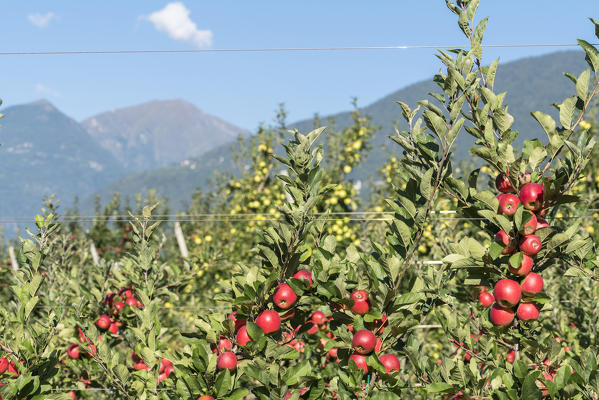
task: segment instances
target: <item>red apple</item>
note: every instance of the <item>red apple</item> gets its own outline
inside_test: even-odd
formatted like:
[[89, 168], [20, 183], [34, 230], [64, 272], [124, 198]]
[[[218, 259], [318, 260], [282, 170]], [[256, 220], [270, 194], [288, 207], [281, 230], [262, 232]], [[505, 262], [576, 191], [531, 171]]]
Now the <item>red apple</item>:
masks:
[[500, 198], [498, 213], [506, 215], [511, 216], [515, 214], [519, 204], [521, 200], [515, 194], [507, 193]]
[[247, 331], [247, 328], [244, 324], [237, 332], [236, 336], [236, 340], [237, 344], [241, 346], [245, 346], [246, 344], [252, 340], [249, 335]]
[[501, 173], [496, 177], [495, 183], [497, 190], [503, 193], [510, 193], [514, 191], [514, 189], [511, 183], [507, 174]]
[[328, 351], [326, 356], [327, 358], [336, 359], [338, 356], [338, 348], [333, 348]]
[[523, 254], [523, 258], [521, 263], [519, 267], [517, 268], [512, 267], [514, 266], [509, 265], [509, 269], [512, 274], [524, 276], [528, 274], [531, 270], [533, 266], [534, 262], [533, 258], [525, 254]]
[[528, 222], [524, 224], [522, 229], [519, 234], [526, 235], [531, 235], [535, 232], [537, 228], [538, 222], [537, 218], [535, 214], [531, 214], [531, 218]]
[[138, 305], [138, 300], [133, 297], [128, 297], [125, 302], [126, 304], [127, 305], [131, 307], [137, 307]]
[[517, 248], [517, 244], [514, 238], [507, 234], [504, 230], [500, 230], [496, 235], [495, 237], [495, 241], [505, 246], [501, 254], [506, 255], [510, 254]]
[[9, 365], [9, 361], [5, 357], [1, 357], [0, 360], [0, 374], [4, 374], [7, 370]]
[[235, 370], [237, 366], [237, 360], [236, 355], [232, 352], [223, 352], [218, 356], [217, 361], [217, 368], [220, 370], [227, 369], [231, 371]]
[[492, 305], [494, 301], [494, 297], [491, 293], [487, 292], [483, 292], [479, 295], [478, 299], [481, 305], [486, 308]]
[[536, 320], [539, 316], [539, 311], [535, 304], [530, 302], [523, 302], [518, 306], [517, 313], [517, 317], [521, 320], [525, 321], [530, 320]]
[[382, 342], [381, 338], [377, 336], [376, 338], [376, 342], [375, 347], [374, 349], [375, 353], [380, 353], [380, 352], [382, 348]]
[[368, 368], [366, 358], [365, 356], [355, 353], [349, 357], [350, 362], [354, 362], [360, 370], [361, 369], [362, 369], [364, 374], [368, 373]]
[[273, 301], [277, 307], [285, 310], [293, 306], [297, 300], [297, 295], [290, 286], [286, 283], [280, 283], [277, 287], [273, 296]]
[[320, 325], [326, 324], [327, 320], [326, 316], [323, 312], [319, 311], [315, 311], [312, 315], [312, 320], [315, 324]]
[[539, 252], [542, 246], [542, 243], [539, 237], [533, 234], [534, 235], [529, 235], [524, 237], [520, 240], [519, 249], [527, 255], [532, 256]]
[[537, 217], [537, 223], [536, 230], [549, 227], [549, 225], [545, 219], [540, 217]]
[[521, 288], [519, 284], [515, 281], [510, 279], [500, 279], [496, 284], [494, 289], [494, 293], [497, 303], [501, 306], [505, 308], [509, 308], [514, 306], [520, 301], [521, 295]]
[[7, 369], [9, 373], [13, 374], [13, 377], [11, 378], [15, 378], [19, 376], [19, 373], [14, 362], [12, 361], [10, 361]]
[[273, 333], [279, 331], [281, 324], [281, 320], [279, 315], [276, 311], [272, 310], [266, 310], [259, 314], [256, 320], [256, 324], [263, 330], [264, 334], [268, 334]]
[[386, 354], [379, 356], [379, 360], [385, 367], [385, 369], [387, 373], [388, 374], [401, 371], [400, 370], [400, 363], [398, 359], [395, 355], [391, 354]]
[[542, 291], [544, 286], [543, 279], [538, 273], [530, 272], [524, 279], [521, 284], [521, 290], [525, 296], [533, 296], [538, 293]]
[[242, 319], [237, 320], [235, 316], [237, 312], [235, 311], [231, 313], [230, 313], [228, 317], [229, 319], [233, 320], [235, 328], [236, 332], [237, 331], [243, 326], [245, 326], [246, 322], [246, 320]]
[[[217, 341], [216, 346], [218, 352], [227, 351], [231, 350], [232, 349], [232, 345], [231, 341], [228, 338], [222, 337]], [[246, 333], [247, 335], [247, 331], [246, 329]]]
[[78, 359], [80, 355], [80, 350], [78, 345], [76, 344], [71, 344], [67, 350], [67, 355], [72, 359]]
[[521, 187], [520, 194], [520, 200], [525, 208], [534, 211], [540, 210], [542, 207], [544, 199], [544, 189], [542, 185], [535, 183], [528, 183]]
[[293, 278], [300, 280], [307, 280], [309, 283], [307, 287], [310, 288], [313, 282], [312, 279], [312, 273], [306, 270], [298, 270], [293, 276]]
[[354, 334], [352, 342], [352, 345], [356, 353], [364, 355], [370, 353], [374, 350], [376, 343], [376, 338], [374, 334], [370, 331], [366, 329], [362, 329]]
[[116, 301], [115, 303], [114, 301], [115, 314], [119, 312], [117, 311], [123, 310], [126, 304], [121, 301]]
[[384, 331], [388, 323], [387, 317], [384, 313], [379, 321], [378, 319], [373, 321], [374, 329], [375, 327], [374, 331], [376, 335], [380, 335], [385, 332]]
[[351, 309], [354, 312], [359, 315], [363, 315], [367, 313], [369, 311], [370, 307], [370, 306], [369, 302], [365, 301], [359, 301], [355, 302]]
[[514, 311], [510, 309], [503, 308], [497, 304], [494, 304], [490, 310], [490, 319], [493, 324], [499, 326], [507, 326], [513, 321], [514, 317]]
[[311, 335], [316, 334], [319, 330], [319, 326], [315, 323], [312, 322], [312, 326], [307, 330], [307, 333]]
[[197, 400], [215, 400], [214, 397], [207, 395], [202, 395], [204, 396], [200, 396]]
[[108, 329], [110, 333], [111, 333], [117, 336], [119, 328], [117, 324], [115, 322], [111, 322], [111, 323]]
[[515, 351], [513, 350], [511, 350], [507, 353], [506, 358], [506, 362], [513, 364], [515, 361]]
[[102, 330], [104, 330], [108, 329], [111, 323], [110, 317], [109, 316], [104, 314], [105, 315], [101, 315], [96, 322], [97, 327]]
[[106, 297], [105, 304], [112, 306], [113, 300], [116, 295], [115, 293], [109, 292]]
[[151, 369], [150, 367], [146, 365], [144, 361], [142, 360], [143, 361], [135, 362], [134, 361], [133, 368], [137, 370], [145, 370], [150, 371]]
[[163, 358], [162, 360], [161, 358], [160, 368], [160, 372], [167, 372], [167, 377], [174, 369], [174, 368], [171, 361], [167, 359]]
[[370, 310], [369, 296], [367, 291], [363, 290], [356, 290], [351, 294], [350, 299], [354, 301], [354, 305], [350, 309], [357, 314], [362, 315], [366, 314]]

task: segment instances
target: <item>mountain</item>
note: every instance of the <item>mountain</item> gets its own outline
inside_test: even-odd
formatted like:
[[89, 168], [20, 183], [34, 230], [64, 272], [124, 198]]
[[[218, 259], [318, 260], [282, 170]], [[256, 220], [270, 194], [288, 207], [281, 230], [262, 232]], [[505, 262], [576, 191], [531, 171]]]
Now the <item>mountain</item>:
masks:
[[1, 121], [0, 138], [0, 197], [0, 216], [32, 216], [39, 212], [43, 196], [55, 193], [59, 195], [61, 200], [69, 202], [75, 195], [85, 196], [123, 175], [123, 169], [119, 161], [101, 147], [96, 142], [81, 125], [61, 112], [46, 100], [42, 100], [31, 103], [13, 106], [3, 109], [4, 117]]
[[189, 102], [178, 100], [153, 101], [142, 104], [110, 111], [85, 119], [81, 123], [89, 133], [103, 148], [107, 150], [130, 171], [141, 171], [161, 167], [192, 157], [197, 157], [218, 146], [232, 141], [240, 134], [245, 134], [245, 131], [214, 116], [206, 114]]
[[[521, 143], [524, 139], [539, 138], [544, 141], [546, 137], [544, 133], [530, 115], [531, 111], [540, 110], [556, 116], [552, 103], [561, 101], [574, 92], [573, 84], [561, 74], [566, 71], [577, 75], [587, 67], [583, 53], [575, 51], [566, 51], [546, 55], [521, 59], [504, 64], [500, 63], [495, 83], [496, 92], [508, 91], [506, 101], [509, 106], [509, 111], [515, 118], [514, 129], [519, 130], [520, 134], [516, 143]], [[185, 201], [189, 201], [194, 190], [198, 187], [209, 188], [209, 182], [215, 170], [233, 172], [231, 145], [227, 144], [216, 148], [199, 157], [189, 159], [183, 163], [132, 175], [112, 183], [97, 193], [107, 200], [115, 191], [130, 196], [155, 188], [158, 194], [169, 198], [169, 205], [179, 210]], [[391, 153], [397, 153], [400, 147], [393, 144], [387, 136], [393, 135], [393, 121], [399, 121], [400, 128], [404, 127], [399, 106], [395, 102], [400, 99], [413, 107], [418, 100], [425, 99], [430, 92], [439, 92], [438, 87], [429, 79], [406, 87], [390, 94], [364, 108], [365, 113], [373, 117], [373, 123], [382, 127], [373, 140], [373, 149], [361, 166], [352, 173], [353, 178], [365, 181], [374, 174]], [[466, 132], [461, 132], [456, 147], [456, 159], [465, 159], [470, 156], [468, 151], [474, 140]], [[333, 115], [336, 127], [343, 127], [351, 123], [350, 111]], [[310, 131], [313, 127], [313, 120], [304, 120], [291, 125], [303, 131]], [[326, 116], [320, 120], [328, 121]]]
[[[588, 66], [581, 51], [563, 51], [540, 56], [524, 58], [503, 64], [500, 62], [495, 81], [495, 93], [507, 92], [506, 102], [509, 106], [508, 112], [513, 115], [515, 120], [512, 129], [520, 131], [515, 143], [517, 145], [528, 139], [538, 138], [545, 143], [546, 135], [537, 122], [531, 117], [530, 112], [539, 110], [549, 114], [559, 121], [558, 111], [550, 104], [560, 103], [567, 97], [575, 93], [575, 88], [571, 81], [563, 75], [564, 71], [578, 76]], [[360, 167], [353, 175], [354, 179], [366, 180], [374, 174], [391, 152], [395, 153], [399, 152], [399, 146], [391, 142], [387, 136], [394, 135], [393, 123], [398, 121], [400, 129], [407, 129], [396, 101], [400, 100], [414, 108], [418, 100], [430, 98], [427, 93], [442, 91], [431, 80], [416, 83], [386, 96], [364, 108], [365, 113], [370, 115], [374, 123], [382, 127], [373, 140], [373, 149]], [[462, 130], [456, 143], [455, 154], [456, 159], [461, 160], [470, 157], [469, 149], [474, 143], [474, 138]], [[351, 112], [345, 112], [333, 115], [336, 126], [343, 127], [351, 123]], [[313, 121], [307, 120], [293, 124], [301, 131], [313, 130]], [[327, 121], [324, 116], [321, 121]]]

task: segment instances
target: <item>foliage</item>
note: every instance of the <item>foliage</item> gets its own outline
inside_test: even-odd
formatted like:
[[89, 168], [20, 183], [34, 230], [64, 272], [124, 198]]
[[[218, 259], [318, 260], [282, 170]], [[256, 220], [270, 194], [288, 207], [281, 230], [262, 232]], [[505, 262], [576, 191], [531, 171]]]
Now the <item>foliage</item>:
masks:
[[[518, 146], [515, 118], [506, 94], [494, 91], [498, 61], [483, 66], [481, 45], [487, 20], [475, 21], [478, 0], [446, 2], [470, 44], [470, 50], [454, 49], [437, 53], [444, 68], [434, 79], [437, 89], [415, 105], [400, 100], [398, 110], [404, 120], [390, 140], [399, 149], [384, 163], [376, 193], [360, 213], [357, 184], [348, 173], [367, 157], [377, 127], [356, 107], [350, 127], [335, 129], [317, 128], [306, 134], [287, 129], [284, 109], [279, 109], [276, 127], [262, 126], [250, 140], [238, 143], [236, 159], [241, 174], [218, 175], [213, 192], [196, 192], [186, 214], [176, 216], [189, 245], [189, 256], [182, 255], [173, 236], [166, 206], [150, 193], [150, 205], [138, 198], [134, 207], [116, 197], [104, 209], [98, 205], [92, 225], [78, 224], [76, 209], [61, 218], [53, 198], [36, 218], [37, 232], [20, 239], [17, 270], [0, 274], [3, 304], [0, 308], [0, 395], [5, 399], [88, 398], [197, 399], [207, 395], [219, 399], [369, 399], [432, 398], [477, 399], [598, 398], [599, 392], [597, 370], [598, 260], [596, 251], [598, 182], [595, 97], [598, 87], [599, 51], [581, 40], [590, 69], [569, 77], [573, 94], [556, 106], [559, 123], [550, 115], [537, 111], [530, 113], [546, 133], [546, 140], [526, 140]], [[519, 303], [537, 306], [540, 316], [527, 320], [520, 315], [499, 327], [489, 319], [489, 310], [475, 300], [483, 292], [500, 302], [499, 279], [522, 280], [509, 267], [523, 262], [525, 247], [504, 251], [511, 245], [494, 239], [500, 230], [515, 238], [531, 236], [522, 229], [533, 219], [547, 218], [548, 226], [534, 226], [542, 247], [534, 256], [533, 272], [542, 274], [544, 289]], [[499, 206], [495, 176], [507, 177], [511, 191], [522, 193], [529, 182], [542, 183], [545, 197], [539, 206], [517, 205], [512, 216]], [[465, 132], [476, 142], [470, 153], [480, 161], [454, 166], [454, 156]]]

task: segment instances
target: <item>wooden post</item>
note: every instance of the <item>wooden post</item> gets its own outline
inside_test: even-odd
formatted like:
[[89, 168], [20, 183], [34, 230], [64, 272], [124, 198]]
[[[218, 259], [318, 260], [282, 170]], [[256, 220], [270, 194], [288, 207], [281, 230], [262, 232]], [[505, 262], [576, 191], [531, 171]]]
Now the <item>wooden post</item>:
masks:
[[181, 227], [180, 223], [177, 221], [174, 225], [174, 231], [177, 241], [180, 252], [183, 258], [187, 258], [190, 256], [189, 255], [185, 240]]
[[19, 265], [18, 265], [13, 246], [9, 246], [8, 250], [10, 259], [11, 261], [11, 265], [13, 270], [17, 270], [19, 267]]
[[97, 252], [97, 250], [94, 243], [92, 241], [90, 244], [90, 250], [93, 261], [96, 266], [100, 265], [99, 264], [99, 256]]

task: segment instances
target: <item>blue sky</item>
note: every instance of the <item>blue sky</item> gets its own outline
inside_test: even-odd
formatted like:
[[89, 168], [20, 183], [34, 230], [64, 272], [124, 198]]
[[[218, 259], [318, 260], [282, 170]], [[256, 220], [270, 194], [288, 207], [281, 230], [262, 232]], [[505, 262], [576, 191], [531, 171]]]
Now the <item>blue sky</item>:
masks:
[[[278, 103], [286, 103], [292, 121], [311, 117], [315, 111], [323, 115], [347, 109], [352, 96], [357, 96], [360, 104], [365, 105], [408, 84], [430, 77], [439, 67], [430, 49], [372, 51], [230, 54], [11, 56], [0, 56], [0, 94], [5, 106], [46, 98], [76, 120], [104, 111], [155, 99], [184, 98], [204, 110], [247, 129], [254, 129], [260, 121], [271, 121]], [[405, 1], [395, 0], [359, 1], [355, 0], [249, 1], [222, 0], [204, 1], [183, 1], [169, 14], [157, 14], [172, 2], [149, 0], [109, 0], [98, 2], [63, 0], [46, 1], [34, 0], [4, 5], [0, 20], [3, 30], [2, 51], [135, 49], [162, 49], [356, 46], [387, 45], [454, 45], [464, 43], [453, 16], [441, 0]], [[485, 43], [574, 43], [577, 37], [596, 42], [589, 16], [599, 17], [596, 0], [580, 0], [575, 2], [530, 0], [482, 0], [478, 15], [490, 17]], [[487, 62], [498, 56], [504, 61], [559, 50], [547, 48], [485, 50]], [[188, 28], [169, 35], [168, 26], [177, 16]], [[188, 20], [176, 12], [188, 11]]]

